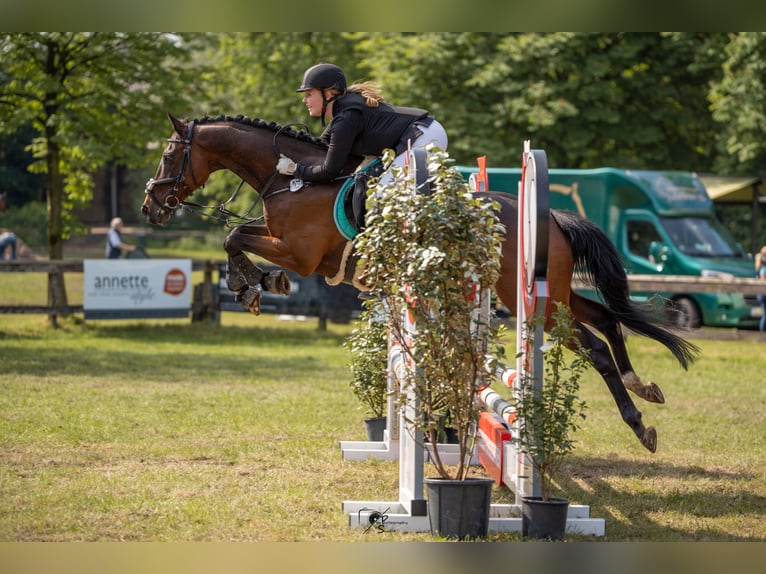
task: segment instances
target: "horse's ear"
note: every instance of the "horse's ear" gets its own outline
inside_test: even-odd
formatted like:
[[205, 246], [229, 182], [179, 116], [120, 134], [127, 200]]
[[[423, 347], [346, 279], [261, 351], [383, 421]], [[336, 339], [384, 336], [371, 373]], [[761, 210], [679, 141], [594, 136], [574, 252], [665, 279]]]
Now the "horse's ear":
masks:
[[187, 129], [186, 123], [173, 116], [170, 112], [167, 112], [167, 116], [169, 120], [173, 126], [174, 130], [180, 135], [185, 137]]

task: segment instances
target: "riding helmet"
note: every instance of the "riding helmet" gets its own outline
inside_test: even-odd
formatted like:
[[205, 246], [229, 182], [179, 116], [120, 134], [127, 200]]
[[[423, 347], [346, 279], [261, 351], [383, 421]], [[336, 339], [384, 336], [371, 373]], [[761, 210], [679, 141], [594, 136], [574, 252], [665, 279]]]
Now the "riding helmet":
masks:
[[301, 86], [295, 92], [302, 92], [314, 88], [322, 89], [331, 88], [335, 88], [341, 92], [345, 92], [347, 85], [346, 78], [343, 72], [338, 66], [327, 63], [320, 63], [311, 67], [305, 71]]

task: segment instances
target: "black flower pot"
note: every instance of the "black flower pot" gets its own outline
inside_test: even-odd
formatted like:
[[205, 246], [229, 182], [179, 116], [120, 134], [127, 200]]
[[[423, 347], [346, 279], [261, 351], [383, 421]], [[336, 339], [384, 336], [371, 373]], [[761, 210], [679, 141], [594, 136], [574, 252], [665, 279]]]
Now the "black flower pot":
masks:
[[385, 416], [381, 417], [364, 418], [368, 440], [371, 441], [380, 442], [384, 440], [384, 432], [386, 428], [386, 424], [387, 420]]
[[563, 539], [565, 535], [569, 502], [567, 499], [553, 498], [543, 501], [541, 497], [524, 497], [522, 501], [522, 535], [529, 538], [559, 540]]
[[485, 538], [488, 532], [492, 486], [495, 482], [490, 478], [470, 478], [463, 480], [456, 480], [437, 478], [426, 478], [428, 513], [432, 534], [454, 539], [466, 539]]

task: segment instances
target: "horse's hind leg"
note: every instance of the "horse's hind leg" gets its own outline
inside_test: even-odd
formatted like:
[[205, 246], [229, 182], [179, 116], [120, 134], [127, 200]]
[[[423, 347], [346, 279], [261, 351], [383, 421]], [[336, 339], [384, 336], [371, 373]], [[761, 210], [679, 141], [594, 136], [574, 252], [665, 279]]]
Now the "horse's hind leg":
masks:
[[641, 398], [651, 403], [664, 403], [665, 399], [661, 389], [653, 382], [643, 383], [632, 367], [627, 351], [620, 324], [605, 306], [597, 302], [579, 295], [573, 292], [570, 297], [570, 307], [575, 318], [582, 322], [592, 326], [606, 337], [613, 354], [616, 365], [621, 375], [624, 386]]
[[591, 363], [606, 383], [617, 405], [623, 420], [634, 432], [643, 446], [652, 452], [656, 452], [657, 444], [657, 437], [655, 427], [645, 427], [642, 421], [642, 415], [632, 401], [626, 389], [608, 346], [605, 342], [588, 330], [579, 320], [575, 320], [578, 330], [578, 337], [584, 349], [589, 349]]

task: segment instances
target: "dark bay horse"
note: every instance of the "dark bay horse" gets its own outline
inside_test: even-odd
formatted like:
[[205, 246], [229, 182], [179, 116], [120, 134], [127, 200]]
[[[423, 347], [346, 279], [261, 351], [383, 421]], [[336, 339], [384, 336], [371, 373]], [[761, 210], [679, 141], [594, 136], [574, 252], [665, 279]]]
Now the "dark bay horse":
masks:
[[[327, 147], [303, 132], [295, 132], [278, 125], [240, 116], [181, 120], [168, 116], [174, 129], [155, 175], [147, 184], [145, 200], [141, 209], [148, 221], [156, 225], [168, 221], [175, 210], [217, 170], [229, 169], [258, 191], [263, 205], [263, 223], [237, 226], [225, 240], [224, 247], [229, 259], [228, 286], [252, 313], [259, 314], [261, 288], [285, 294], [290, 292], [286, 273], [264, 274], [244, 253], [251, 253], [305, 276], [314, 272], [334, 280], [343, 276], [347, 241], [336, 227], [332, 209], [342, 181], [291, 189], [291, 178], [275, 171], [280, 153], [297, 160], [321, 163]], [[685, 370], [699, 351], [695, 346], [669, 331], [663, 318], [629, 299], [627, 277], [614, 245], [594, 224], [571, 212], [552, 211], [549, 231], [548, 280], [551, 301], [566, 303], [572, 310], [583, 347], [589, 350], [591, 362], [607, 384], [623, 418], [645, 447], [654, 453], [657, 445], [656, 430], [643, 424], [641, 414], [625, 389], [650, 402], [664, 403], [663, 394], [654, 382], [642, 383], [630, 362], [622, 334], [622, 326], [667, 346]], [[500, 204], [498, 215], [507, 230], [501, 257], [501, 275], [494, 289], [508, 309], [516, 310], [517, 201], [512, 195], [491, 192], [482, 194]], [[575, 267], [603, 295], [604, 305], [586, 298], [570, 289]], [[363, 158], [352, 158], [346, 167], [349, 175]], [[585, 324], [602, 333], [607, 342], [596, 336]]]

